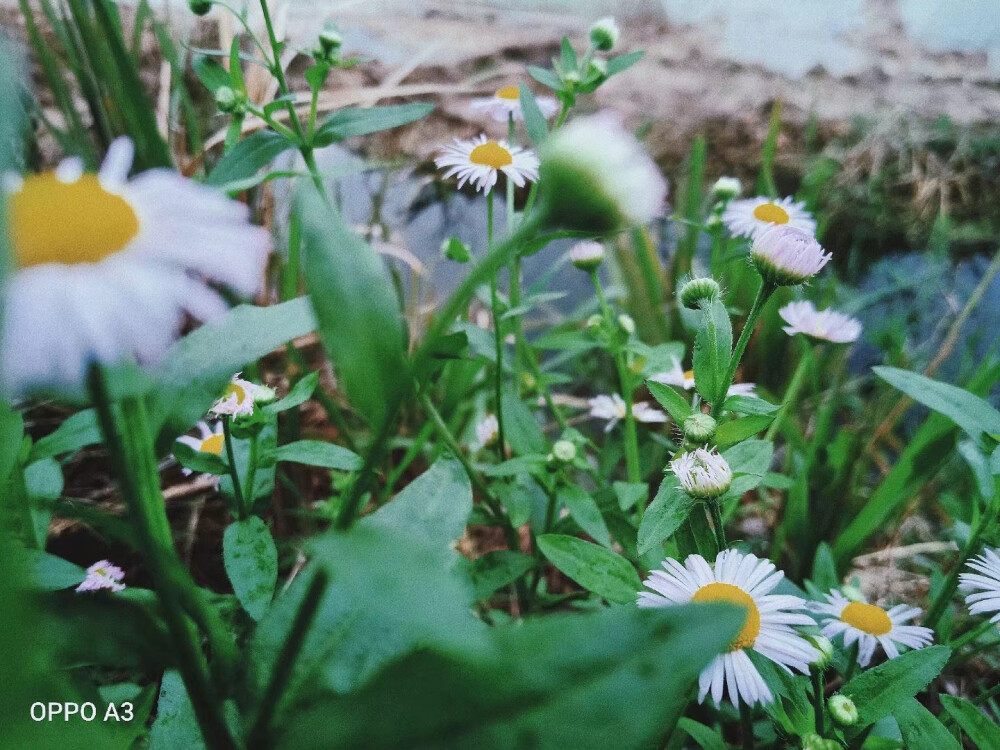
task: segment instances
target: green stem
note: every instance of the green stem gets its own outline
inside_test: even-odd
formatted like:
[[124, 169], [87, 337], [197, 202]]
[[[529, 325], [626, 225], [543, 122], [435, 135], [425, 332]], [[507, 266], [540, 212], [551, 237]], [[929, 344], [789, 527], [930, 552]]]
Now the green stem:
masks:
[[718, 498], [710, 498], [706, 502], [712, 522], [716, 539], [717, 546], [720, 553], [728, 548], [728, 543], [726, 538], [724, 522], [722, 514], [721, 505]]
[[755, 744], [753, 726], [752, 709], [742, 701], [740, 701], [741, 742], [743, 750], [754, 750]]
[[984, 703], [989, 700], [1000, 695], [1000, 684], [997, 684], [982, 694], [973, 699], [972, 702], [978, 705]]
[[[502, 399], [503, 367], [503, 338], [497, 280], [499, 270], [490, 277], [491, 311], [493, 320], [494, 344], [496, 361], [494, 371], [494, 395], [495, 411], [498, 427], [497, 451], [501, 462], [505, 460], [505, 436]], [[494, 209], [493, 190], [486, 192], [487, 208], [487, 253], [493, 244], [494, 228]]]
[[858, 668], [859, 645], [856, 641], [848, 650], [847, 657], [847, 670], [843, 677], [843, 681], [845, 684], [849, 682]]
[[809, 346], [807, 343], [805, 350], [799, 361], [787, 388], [780, 408], [765, 435], [765, 440], [773, 440], [777, 434], [785, 416], [796, 400], [803, 384], [808, 371], [811, 358]]
[[974, 525], [970, 536], [959, 557], [928, 610], [922, 624], [926, 627], [934, 629], [950, 602], [958, 584], [958, 578], [967, 560], [974, 555], [978, 548], [980, 539], [988, 524], [987, 517], [984, 513]]
[[767, 282], [762, 280], [733, 353], [731, 361], [718, 396], [712, 407], [712, 416], [717, 419], [720, 415], [725, 396], [732, 384], [734, 377], [753, 331], [765, 304], [776, 288]]
[[282, 277], [281, 301], [288, 301], [298, 296], [299, 289], [301, 258], [301, 230], [302, 224], [300, 212], [293, 209], [290, 217], [289, 230], [288, 256]]
[[815, 719], [814, 725], [816, 733], [823, 737], [824, 731], [824, 699], [825, 697], [823, 671], [822, 669], [812, 668], [811, 673], [813, 692], [813, 704]]
[[989, 620], [987, 620], [970, 629], [960, 637], [948, 643], [954, 655], [962, 648], [973, 642], [986, 633], [996, 629], [997, 624]]
[[259, 453], [259, 435], [255, 432], [249, 437], [250, 445], [247, 474], [245, 486], [246, 490], [246, 511], [248, 516], [253, 513], [256, 496], [254, 491]]
[[230, 420], [230, 415], [222, 415], [222, 421], [226, 454], [230, 477], [233, 483], [234, 492], [237, 514], [239, 520], [243, 520], [247, 518], [247, 514], [246, 501], [243, 493], [233, 447]]

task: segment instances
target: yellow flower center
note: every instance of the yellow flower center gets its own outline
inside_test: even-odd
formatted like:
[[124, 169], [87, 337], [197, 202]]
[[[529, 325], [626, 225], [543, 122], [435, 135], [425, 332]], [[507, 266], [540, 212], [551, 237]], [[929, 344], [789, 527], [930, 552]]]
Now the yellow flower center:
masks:
[[242, 405], [247, 396], [246, 390], [241, 386], [234, 383], [229, 383], [226, 388], [223, 395], [224, 398], [235, 394], [237, 404]]
[[683, 376], [685, 380], [692, 380], [694, 379], [694, 375], [693, 370], [688, 370], [684, 371]]
[[506, 86], [496, 91], [495, 97], [510, 100], [519, 100], [520, 94], [520, 89], [516, 86]]
[[845, 606], [840, 615], [842, 621], [855, 628], [872, 635], [879, 636], [889, 633], [892, 629], [892, 623], [887, 613], [881, 608], [875, 605], [857, 602], [852, 602]]
[[753, 646], [760, 632], [761, 622], [760, 612], [752, 597], [740, 588], [730, 584], [716, 582], [708, 584], [698, 589], [692, 597], [692, 602], [722, 602], [742, 605], [747, 608], [747, 615], [740, 632], [730, 645], [730, 651], [744, 650]]
[[95, 174], [85, 174], [72, 183], [61, 182], [53, 172], [26, 176], [20, 190], [8, 197], [7, 206], [15, 261], [20, 268], [49, 263], [71, 264], [82, 263], [95, 263], [123, 249], [139, 232], [139, 219], [129, 203], [119, 195], [106, 191]]
[[498, 169], [513, 163], [512, 156], [509, 150], [494, 141], [488, 141], [477, 146], [471, 151], [469, 158], [471, 163]]
[[753, 216], [757, 219], [761, 221], [780, 225], [788, 223], [790, 217], [786, 210], [780, 206], [773, 203], [765, 203], [756, 207], [753, 211]]
[[202, 452], [211, 453], [217, 455], [221, 455], [223, 451], [224, 441], [224, 434], [214, 434], [203, 440], [199, 449]]

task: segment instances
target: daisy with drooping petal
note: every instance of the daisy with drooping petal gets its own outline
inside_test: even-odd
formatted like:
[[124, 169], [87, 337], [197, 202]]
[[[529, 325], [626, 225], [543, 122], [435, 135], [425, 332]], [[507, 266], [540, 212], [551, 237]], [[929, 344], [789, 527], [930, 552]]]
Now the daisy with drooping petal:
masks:
[[670, 462], [669, 466], [686, 493], [693, 497], [701, 499], [710, 499], [719, 498], [729, 489], [733, 477], [731, 469], [725, 458], [718, 453], [717, 449], [698, 448], [682, 454]]
[[859, 337], [862, 329], [861, 323], [856, 319], [831, 309], [819, 311], [811, 301], [794, 301], [779, 309], [779, 315], [788, 325], [782, 328], [789, 335], [802, 334], [815, 340], [836, 343], [852, 343]]
[[222, 283], [247, 296], [261, 289], [270, 238], [264, 229], [250, 225], [247, 207], [167, 169], [152, 169], [128, 180], [134, 150], [131, 141], [122, 137], [112, 143], [98, 175], [85, 173], [78, 159], [65, 160], [55, 172], [5, 177], [4, 187], [13, 270], [4, 280], [0, 364], [0, 385], [10, 396], [21, 397], [34, 390], [51, 389], [80, 392], [89, 362], [113, 363], [132, 357], [144, 363], [156, 361], [176, 337], [186, 313], [204, 321], [227, 311], [226, 303], [205, 281]]
[[253, 383], [239, 377], [241, 373], [236, 373], [221, 396], [210, 409], [210, 413], [216, 416], [226, 416], [237, 417], [253, 414], [255, 403], [264, 403], [274, 399], [275, 393], [273, 389]]
[[994, 623], [1000, 623], [1000, 555], [995, 550], [985, 549], [982, 554], [968, 561], [967, 566], [977, 572], [971, 573], [960, 573], [959, 578], [961, 591], [968, 592], [965, 600], [971, 614], [991, 614], [990, 621]]
[[125, 584], [121, 583], [124, 577], [124, 571], [107, 560], [101, 560], [87, 568], [85, 580], [78, 585], [75, 592], [94, 591], [104, 589], [116, 592], [126, 589]]
[[899, 656], [899, 645], [914, 649], [923, 648], [932, 642], [933, 632], [930, 628], [904, 624], [922, 614], [920, 609], [900, 604], [887, 610], [876, 605], [848, 600], [839, 590], [833, 590], [825, 595], [827, 603], [811, 603], [811, 609], [821, 614], [822, 634], [831, 639], [842, 634], [845, 648], [858, 644], [858, 664], [866, 667], [872, 659], [876, 646], [880, 645], [889, 659]]
[[[470, 107], [475, 110], [486, 112], [497, 122], [507, 122], [511, 117], [516, 121], [523, 121], [524, 118], [520, 102], [520, 92], [518, 86], [513, 85], [500, 88], [492, 96], [473, 99]], [[535, 99], [543, 116], [547, 119], [553, 116], [559, 109], [559, 104], [553, 97], [545, 96], [536, 96]]]
[[500, 171], [518, 187], [522, 187], [529, 181], [538, 180], [539, 160], [532, 151], [508, 144], [505, 140], [490, 140], [484, 134], [475, 139], [466, 140], [455, 139], [453, 143], [442, 148], [442, 155], [434, 159], [438, 169], [445, 169], [444, 178], [457, 176], [459, 189], [467, 182], [471, 182], [478, 191], [488, 192], [495, 186]]
[[793, 198], [772, 199], [764, 196], [758, 196], [753, 198], [731, 201], [722, 215], [722, 221], [734, 236], [751, 237], [759, 230], [778, 225], [796, 227], [814, 236], [816, 229], [816, 221], [805, 208], [805, 202], [795, 202]]
[[[178, 437], [177, 441], [190, 447], [194, 450], [221, 456], [224, 451], [224, 431], [221, 423], [217, 423], [211, 428], [206, 422], [202, 421], [195, 425], [201, 435], [197, 437], [186, 435]], [[191, 469], [182, 466], [182, 474], [189, 475], [193, 473]]]
[[797, 597], [769, 593], [783, 580], [783, 573], [768, 561], [731, 549], [720, 552], [713, 568], [701, 555], [689, 555], [683, 565], [674, 559], [663, 560], [663, 570], [653, 570], [643, 584], [650, 590], [639, 593], [638, 606], [646, 609], [692, 603], [720, 602], [743, 605], [747, 612], [742, 628], [727, 652], [716, 657], [702, 672], [699, 679], [699, 703], [709, 694], [720, 705], [726, 692], [733, 706], [771, 703], [773, 695], [747, 654], [751, 649], [790, 673], [794, 670], [808, 675], [810, 665], [819, 655], [815, 647], [791, 626], [815, 624], [808, 615], [794, 612], [805, 607], [805, 602]]
[[[626, 404], [623, 398], [619, 394], [599, 395], [588, 400], [590, 407], [590, 417], [607, 420], [604, 432], [610, 432], [618, 422], [626, 417]], [[645, 423], [663, 423], [667, 421], [667, 415], [663, 412], [650, 406], [647, 401], [632, 403], [632, 414], [637, 421]]]
[[823, 269], [832, 257], [831, 253], [825, 253], [822, 247], [811, 234], [791, 226], [774, 226], [757, 233], [754, 237], [750, 252], [750, 260], [765, 281], [773, 286], [790, 286], [803, 283]]

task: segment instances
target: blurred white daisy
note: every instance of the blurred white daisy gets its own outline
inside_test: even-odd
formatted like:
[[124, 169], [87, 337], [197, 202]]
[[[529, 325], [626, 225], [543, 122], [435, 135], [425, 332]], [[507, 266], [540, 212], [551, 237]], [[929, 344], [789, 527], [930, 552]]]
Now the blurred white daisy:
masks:
[[122, 138], [112, 142], [99, 174], [85, 174], [80, 160], [66, 159], [56, 171], [25, 176], [7, 175], [4, 186], [13, 268], [4, 281], [0, 362], [0, 386], [15, 398], [42, 388], [80, 392], [89, 362], [113, 363], [134, 357], [143, 362], [155, 361], [173, 341], [187, 313], [203, 321], [226, 311], [227, 305], [205, 281], [226, 285], [247, 296], [260, 290], [269, 244], [268, 232], [250, 224], [247, 207], [167, 169], [153, 169], [128, 180], [133, 154], [132, 141]]
[[826, 594], [827, 603], [815, 602], [810, 608], [821, 615], [822, 634], [832, 640], [842, 633], [845, 649], [858, 643], [858, 664], [866, 667], [872, 659], [876, 646], [880, 645], [889, 659], [899, 656], [899, 645], [914, 649], [922, 648], [930, 644], [933, 638], [933, 631], [926, 627], [903, 624], [922, 614], [920, 609], [903, 605], [898, 605], [888, 610], [872, 604], [849, 600], [837, 589]]
[[121, 583], [124, 577], [124, 571], [107, 560], [101, 560], [87, 568], [85, 580], [76, 588], [77, 593], [104, 589], [117, 592], [126, 589], [125, 584]]
[[[695, 382], [693, 370], [684, 370], [680, 360], [672, 356], [670, 369], [650, 376], [648, 379], [654, 382], [682, 388], [686, 390], [692, 390], [695, 386]], [[756, 396], [755, 383], [732, 384], [727, 392], [727, 396], [741, 395], [746, 396]]]
[[836, 343], [850, 343], [856, 341], [862, 330], [861, 323], [856, 319], [831, 309], [821, 311], [817, 310], [811, 301], [794, 301], [779, 309], [779, 315], [788, 325], [782, 328], [788, 335], [803, 334], [812, 339]]
[[753, 198], [731, 201], [721, 216], [723, 222], [734, 236], [753, 237], [758, 230], [776, 225], [785, 225], [797, 228], [814, 235], [816, 230], [816, 221], [805, 208], [805, 202], [795, 202], [792, 197], [773, 199], [761, 195]]
[[[224, 432], [221, 423], [217, 423], [211, 428], [206, 422], [202, 421], [195, 426], [199, 432], [199, 437], [184, 435], [177, 438], [177, 442], [187, 445], [195, 451], [209, 453], [221, 456], [224, 451]], [[189, 476], [193, 471], [182, 466], [182, 473]]]
[[773, 695], [747, 654], [751, 649], [790, 673], [794, 670], [808, 675], [810, 665], [819, 655], [813, 645], [791, 627], [815, 624], [808, 615], [794, 612], [805, 607], [805, 601], [793, 596], [769, 594], [783, 580], [783, 573], [768, 561], [734, 550], [724, 550], [718, 556], [714, 568], [700, 555], [689, 555], [683, 565], [672, 559], [663, 560], [664, 571], [653, 570], [643, 584], [650, 590], [639, 593], [638, 606], [645, 608], [667, 607], [695, 602], [722, 602], [742, 605], [748, 610], [742, 628], [726, 653], [716, 656], [699, 677], [699, 703], [710, 693], [716, 704], [721, 704], [725, 692], [733, 706], [772, 702]]
[[492, 444], [497, 440], [499, 432], [499, 424], [497, 416], [491, 413], [485, 415], [483, 419], [477, 424], [475, 429], [476, 441], [476, 448], [483, 448]]
[[981, 555], [968, 561], [967, 566], [977, 572], [973, 573], [960, 573], [960, 590], [968, 593], [965, 600], [971, 614], [991, 614], [990, 621], [996, 623], [1000, 622], [1000, 555], [994, 550], [986, 549]]
[[729, 489], [733, 477], [731, 469], [725, 458], [718, 453], [717, 449], [698, 448], [682, 454], [670, 462], [669, 468], [674, 473], [685, 492], [695, 498], [704, 499], [719, 498]]
[[445, 169], [444, 178], [457, 176], [459, 189], [467, 182], [471, 182], [478, 191], [489, 192], [498, 181], [498, 173], [503, 172], [518, 188], [538, 179], [539, 160], [532, 151], [510, 144], [503, 140], [489, 140], [485, 134], [471, 140], [455, 139], [453, 143], [442, 148], [442, 155], [434, 159], [438, 169]]
[[[589, 414], [593, 418], [607, 420], [604, 432], [610, 432], [618, 422], [626, 417], [626, 404], [623, 398], [617, 394], [609, 395], [599, 395], [588, 400], [590, 408]], [[663, 412], [650, 406], [647, 401], [632, 403], [632, 414], [637, 421], [645, 423], [663, 423], [667, 421], [667, 415]]]
[[792, 226], [773, 226], [755, 234], [750, 252], [750, 259], [766, 282], [780, 286], [787, 286], [801, 284], [820, 271], [831, 260], [832, 254], [824, 252], [822, 247], [811, 234]]
[[[497, 122], [507, 122], [510, 117], [517, 121], [524, 121], [523, 113], [521, 108], [519, 87], [513, 85], [500, 88], [492, 96], [473, 99], [471, 103], [471, 109], [486, 112]], [[553, 116], [559, 109], [559, 105], [555, 98], [547, 96], [536, 96], [535, 98], [542, 115], [547, 119]]]
[[602, 244], [598, 242], [590, 240], [584, 240], [573, 245], [569, 252], [569, 259], [576, 268], [589, 272], [596, 270], [602, 264], [604, 257], [604, 248]]

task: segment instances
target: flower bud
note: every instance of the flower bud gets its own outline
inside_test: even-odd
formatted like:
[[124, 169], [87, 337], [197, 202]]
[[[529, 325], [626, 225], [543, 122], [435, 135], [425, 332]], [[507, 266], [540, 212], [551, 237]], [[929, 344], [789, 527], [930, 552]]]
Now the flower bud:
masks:
[[594, 329], [598, 328], [602, 325], [603, 321], [603, 317], [599, 314], [593, 314], [589, 316], [586, 322], [586, 328], [590, 329]]
[[693, 443], [703, 444], [711, 440], [715, 433], [717, 425], [716, 420], [707, 414], [697, 412], [690, 415], [684, 420], [683, 429], [685, 438]]
[[812, 666], [820, 670], [825, 669], [829, 664], [833, 654], [833, 644], [829, 639], [821, 635], [817, 634], [815, 635], [806, 635], [805, 637], [816, 649], [817, 653], [817, 657], [811, 662]]
[[574, 245], [569, 252], [569, 256], [574, 266], [579, 269], [588, 272], [593, 272], [600, 266], [604, 258], [604, 249], [601, 243], [594, 241], [583, 241]]
[[615, 47], [619, 40], [620, 34], [620, 30], [616, 22], [613, 17], [606, 17], [598, 20], [590, 27], [589, 36], [591, 43], [596, 50], [604, 52], [610, 51]]
[[211, 9], [213, 3], [209, 0], [188, 0], [188, 4], [191, 11], [198, 16], [205, 16]]
[[564, 463], [572, 461], [576, 458], [577, 452], [576, 444], [568, 440], [559, 440], [553, 445], [552, 454], [554, 458]]
[[217, 107], [221, 112], [228, 113], [232, 113], [238, 111], [241, 107], [241, 97], [235, 90], [228, 86], [220, 86], [215, 92], [215, 99]]
[[801, 736], [801, 744], [802, 750], [841, 750], [841, 744], [835, 740], [826, 739], [814, 732], [810, 732]]
[[723, 176], [718, 179], [714, 184], [712, 188], [712, 195], [715, 200], [726, 202], [739, 196], [742, 191], [742, 186], [739, 178]]
[[756, 232], [750, 252], [751, 261], [766, 282], [778, 286], [789, 286], [803, 283], [821, 270], [831, 259], [832, 255], [824, 252], [822, 247], [811, 234], [795, 227], [784, 225], [776, 225]]
[[831, 715], [838, 724], [845, 727], [852, 726], [858, 721], [858, 711], [856, 706], [850, 698], [841, 694], [832, 695], [828, 700], [827, 705]]
[[603, 79], [608, 76], [608, 68], [607, 63], [604, 59], [596, 58], [590, 61], [588, 65], [588, 75]]
[[690, 309], [698, 309], [704, 304], [710, 304], [720, 297], [720, 285], [710, 277], [694, 278], [685, 283], [680, 290], [680, 301], [683, 306]]
[[334, 52], [340, 48], [342, 44], [342, 38], [340, 33], [335, 28], [327, 27], [322, 30], [318, 38], [320, 48], [328, 55]]
[[671, 461], [670, 468], [677, 477], [681, 486], [689, 496], [702, 500], [715, 499], [726, 493], [732, 482], [732, 471], [727, 461], [715, 449], [709, 450], [700, 448], [686, 453]]
[[630, 315], [624, 314], [619, 315], [617, 320], [620, 327], [626, 334], [630, 336], [635, 333], [636, 327], [634, 319]]

